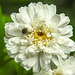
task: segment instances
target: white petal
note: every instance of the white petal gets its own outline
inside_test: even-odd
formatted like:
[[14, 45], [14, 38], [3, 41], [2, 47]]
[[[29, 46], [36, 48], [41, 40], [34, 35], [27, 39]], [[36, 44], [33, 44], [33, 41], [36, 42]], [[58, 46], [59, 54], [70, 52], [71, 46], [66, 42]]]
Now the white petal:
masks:
[[39, 51], [37, 51], [37, 47], [33, 45], [29, 46], [26, 50], [25, 53], [29, 55], [29, 56], [33, 55], [33, 56], [37, 54], [38, 54]]
[[58, 58], [57, 56], [52, 56], [52, 58], [51, 58], [53, 62], [57, 67], [59, 63]]
[[24, 62], [23, 60], [22, 63], [23, 65], [27, 65], [28, 67], [32, 67], [36, 64], [37, 60], [37, 56], [33, 56], [35, 57], [25, 58]]
[[16, 18], [16, 13], [12, 13], [11, 16], [11, 18], [14, 22], [19, 23], [17, 19]]
[[27, 39], [21, 39], [21, 45], [27, 45], [28, 43]]
[[28, 65], [29, 67], [33, 67], [36, 63], [38, 59], [38, 56], [35, 56], [28, 59]]
[[43, 10], [45, 17], [45, 18], [50, 20], [50, 15], [51, 15], [49, 11], [49, 6], [47, 4], [43, 6]]
[[8, 44], [13, 46], [14, 45], [19, 45], [20, 43], [20, 38], [18, 37], [14, 37], [8, 40]]
[[19, 47], [15, 45], [13, 46], [6, 45], [8, 51], [9, 51], [13, 54], [18, 53], [19, 49]]
[[57, 42], [60, 44], [67, 46], [72, 47], [74, 43], [75, 42], [70, 39], [66, 37], [60, 36]]
[[34, 3], [30, 3], [28, 6], [28, 12], [30, 17], [33, 23], [33, 18], [35, 14], [35, 4]]
[[22, 18], [23, 18], [23, 21], [28, 24], [30, 24], [31, 20], [28, 13], [27, 12], [27, 7], [21, 7], [19, 10], [20, 13]]
[[11, 19], [16, 23], [26, 23], [20, 13], [12, 13], [11, 15]]
[[56, 6], [52, 4], [52, 5], [49, 6], [49, 14], [50, 20], [52, 17], [53, 16], [56, 14]]
[[23, 52], [25, 52], [25, 51], [28, 46], [24, 45], [23, 45], [21, 46], [20, 47], [20, 51], [18, 51], [22, 53]]
[[53, 53], [53, 49], [50, 47], [51, 48], [46, 48], [45, 47], [44, 52], [49, 53]]
[[50, 62], [51, 57], [53, 56], [47, 53], [43, 53], [43, 59], [45, 63], [45, 64], [49, 64]]
[[68, 16], [65, 16], [65, 14], [60, 14], [61, 20], [58, 26], [58, 27], [62, 27], [67, 25], [68, 23], [69, 25], [70, 20]]
[[73, 29], [71, 25], [69, 25], [63, 28], [58, 28], [59, 31], [61, 36], [65, 36], [69, 37], [73, 36], [73, 32], [72, 31]]
[[26, 65], [24, 66], [23, 66], [27, 71], [31, 69], [31, 67], [29, 67]]
[[70, 53], [70, 49], [68, 47], [61, 45], [60, 46], [61, 49], [64, 53], [69, 54]]
[[9, 38], [5, 37], [4, 38], [4, 42], [7, 43]]
[[58, 15], [54, 15], [51, 19], [50, 21], [52, 25], [53, 24], [58, 25], [60, 21], [60, 16]]
[[27, 7], [25, 6], [20, 8], [19, 7], [19, 12], [22, 13], [28, 12], [27, 11]]
[[40, 63], [39, 58], [33, 68], [33, 72], [39, 72], [41, 68], [40, 67], [39, 61]]
[[19, 60], [18, 55], [16, 55], [14, 60], [16, 61], [14, 62], [20, 62], [20, 58]]
[[[38, 2], [36, 5], [36, 9], [35, 7], [36, 12], [39, 17], [42, 16], [40, 17], [44, 17], [43, 10], [43, 8], [41, 2]], [[38, 12], [38, 10], [39, 10], [39, 11]]]
[[23, 61], [25, 58], [25, 57], [24, 53], [22, 53], [18, 55], [18, 58], [21, 60], [19, 61]]
[[9, 35], [14, 36], [21, 36], [22, 34], [21, 30], [18, 28], [19, 24], [17, 23], [9, 23], [5, 24], [8, 25], [8, 31], [6, 26], [5, 29]]
[[24, 19], [23, 18], [20, 13], [17, 13], [15, 16], [18, 22], [23, 24], [26, 23]]
[[50, 68], [50, 64], [45, 63], [45, 61], [43, 59], [43, 54], [40, 54], [40, 65], [42, 69], [48, 71]]
[[48, 6], [50, 5], [46, 5], [48, 4], [42, 6], [42, 3], [41, 5], [43, 8], [43, 13], [47, 21], [48, 20], [49, 21], [52, 17], [53, 16], [56, 14], [56, 6], [52, 4], [53, 5]]

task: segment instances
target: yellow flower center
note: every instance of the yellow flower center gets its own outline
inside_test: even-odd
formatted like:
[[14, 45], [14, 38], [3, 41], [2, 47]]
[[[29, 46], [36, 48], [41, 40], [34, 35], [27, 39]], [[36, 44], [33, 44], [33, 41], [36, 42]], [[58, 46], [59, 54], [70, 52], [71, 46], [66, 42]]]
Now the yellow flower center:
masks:
[[[28, 35], [30, 39], [31, 39], [33, 44], [36, 45], [41, 46], [39, 45], [44, 46], [45, 46], [52, 40], [51, 31], [50, 31], [48, 26], [43, 26], [43, 25], [39, 27], [38, 26], [35, 28], [34, 29], [31, 33], [31, 34]], [[48, 35], [49, 35], [49, 36], [48, 37]]]
[[52, 75], [63, 75], [62, 71], [63, 70], [58, 69], [54, 70], [54, 71]]

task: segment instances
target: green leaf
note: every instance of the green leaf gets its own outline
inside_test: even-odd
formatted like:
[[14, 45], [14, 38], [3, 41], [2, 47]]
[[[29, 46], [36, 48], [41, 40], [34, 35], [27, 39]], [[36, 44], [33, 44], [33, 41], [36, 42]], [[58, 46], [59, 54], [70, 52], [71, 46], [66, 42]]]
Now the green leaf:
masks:
[[0, 68], [4, 66], [4, 65], [10, 61], [10, 57], [8, 55], [6, 51], [4, 40], [5, 33], [4, 29], [5, 23], [11, 20], [8, 16], [2, 14], [2, 10], [0, 5], [0, 45], [1, 43], [0, 48], [0, 60], [1, 60], [0, 64]]
[[4, 36], [3, 32], [3, 28], [4, 28], [2, 24], [2, 10], [0, 5], [0, 44], [3, 44], [1, 45], [0, 46], [0, 52], [2, 50], [4, 46], [3, 41], [3, 36]]
[[7, 22], [11, 21], [10, 17], [7, 16], [2, 14], [2, 10], [0, 5], [0, 45], [1, 43], [0, 47], [0, 51], [2, 51], [5, 46], [4, 40], [5, 32], [4, 27], [6, 22]]
[[22, 67], [21, 67], [20, 63], [15, 63], [15, 64], [17, 75], [33, 75], [32, 70], [32, 69], [28, 71], [27, 71]]
[[15, 64], [17, 75], [26, 75], [27, 71], [22, 67], [21, 67], [20, 63], [15, 63]]

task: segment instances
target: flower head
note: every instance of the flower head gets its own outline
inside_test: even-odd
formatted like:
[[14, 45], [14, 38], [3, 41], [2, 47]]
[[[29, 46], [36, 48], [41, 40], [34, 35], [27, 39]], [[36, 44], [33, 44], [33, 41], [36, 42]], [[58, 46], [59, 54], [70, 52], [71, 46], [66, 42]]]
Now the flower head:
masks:
[[33, 71], [36, 72], [37, 72], [42, 69], [47, 71], [51, 68], [52, 69], [54, 65], [57, 66], [58, 66], [59, 60], [59, 58], [67, 58], [67, 55], [71, 52], [75, 50], [75, 45], [74, 41], [73, 41], [68, 37], [71, 37], [73, 35], [72, 30], [72, 26], [70, 25], [66, 25], [70, 23], [69, 17], [65, 16], [65, 14], [59, 14], [61, 15], [56, 14], [56, 6], [52, 4], [51, 5], [45, 4], [43, 4], [40, 2], [36, 3], [31, 3], [27, 6], [29, 7], [22, 7], [19, 9], [19, 13], [13, 13], [11, 14], [11, 18], [13, 21], [13, 22], [5, 24], [5, 32], [6, 36], [4, 40], [5, 40], [6, 46], [8, 53], [11, 57], [15, 59], [16, 62], [21, 62], [21, 65], [27, 70], [31, 69], [31, 67], [33, 67]]
[[38, 73], [34, 73], [34, 75], [75, 75], [75, 57], [71, 57], [73, 56], [69, 57], [70, 58], [64, 61], [62, 61], [64, 60], [60, 61], [60, 63], [57, 69], [51, 70], [50, 70], [47, 72], [46, 72], [42, 70]]
[[54, 75], [52, 74], [53, 72], [54, 71], [50, 70], [47, 72], [42, 70], [38, 73], [34, 73], [33, 75]]
[[75, 75], [75, 57], [71, 57], [73, 56], [69, 57], [70, 58], [64, 61], [61, 61], [57, 69], [54, 70], [54, 75], [59, 75], [57, 74], [62, 75]]

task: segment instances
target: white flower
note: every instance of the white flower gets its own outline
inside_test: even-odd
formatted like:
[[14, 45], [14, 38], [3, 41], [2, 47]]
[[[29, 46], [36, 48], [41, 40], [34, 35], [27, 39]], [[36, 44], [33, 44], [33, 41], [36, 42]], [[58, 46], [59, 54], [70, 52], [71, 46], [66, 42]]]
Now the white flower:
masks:
[[60, 61], [60, 63], [57, 69], [51, 70], [50, 70], [47, 72], [46, 72], [42, 70], [38, 73], [34, 73], [33, 75], [75, 75], [75, 57], [71, 57], [73, 56], [69, 57], [70, 58], [64, 61], [62, 61], [64, 60]]
[[73, 56], [69, 57], [70, 58], [64, 61], [61, 61], [57, 69], [54, 70], [53, 75], [75, 75], [75, 57], [71, 57]]
[[42, 70], [38, 73], [34, 73], [33, 75], [53, 75], [53, 71], [51, 70], [50, 70], [47, 72]]
[[66, 25], [70, 23], [69, 17], [65, 16], [65, 14], [59, 14], [61, 15], [56, 14], [56, 6], [52, 4], [52, 5], [43, 4], [40, 2], [36, 3], [31, 3], [27, 6], [29, 7], [22, 7], [19, 9], [19, 13], [13, 13], [12, 12], [11, 17], [13, 21], [13, 22], [5, 24], [5, 31], [6, 37], [4, 38], [6, 45], [7, 50], [10, 57], [14, 58], [16, 62], [21, 62], [21, 65], [27, 70], [31, 69], [31, 67], [33, 67], [33, 71], [36, 72], [37, 72], [42, 69], [48, 71], [51, 67], [51, 69], [56, 66], [58, 66], [59, 59], [60, 57], [64, 59], [65, 58], [66, 58], [69, 53], [75, 50], [75, 45], [74, 41], [73, 41], [69, 38], [73, 35], [72, 30], [73, 29], [71, 25]]

